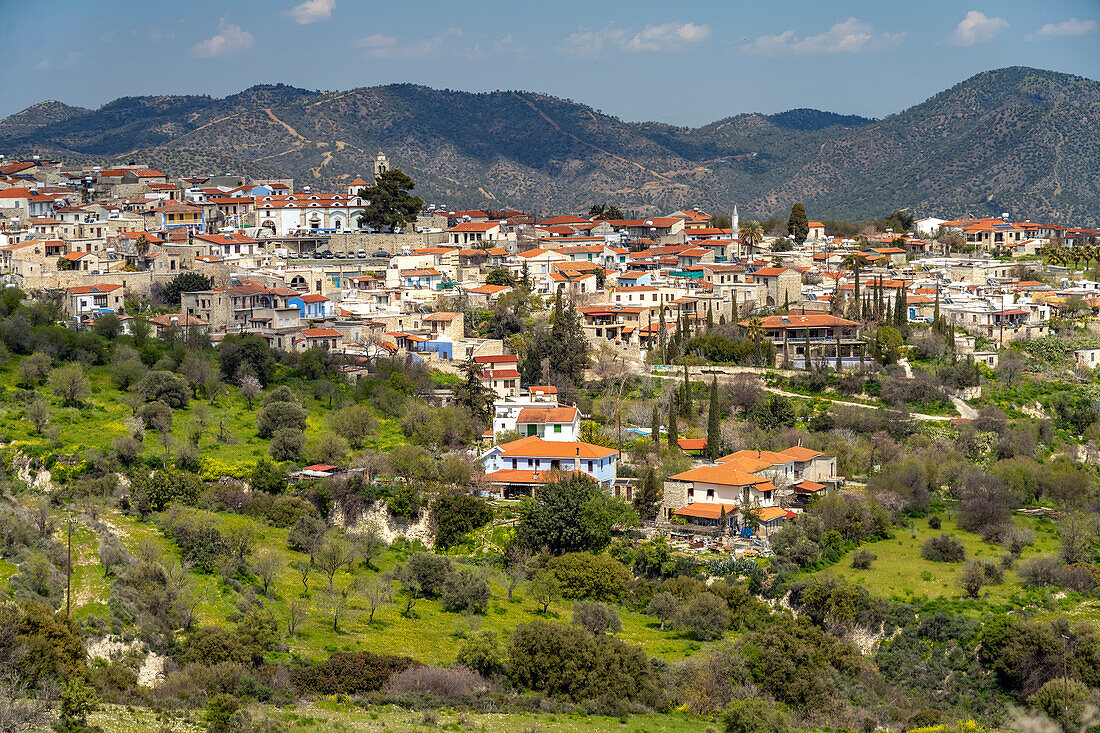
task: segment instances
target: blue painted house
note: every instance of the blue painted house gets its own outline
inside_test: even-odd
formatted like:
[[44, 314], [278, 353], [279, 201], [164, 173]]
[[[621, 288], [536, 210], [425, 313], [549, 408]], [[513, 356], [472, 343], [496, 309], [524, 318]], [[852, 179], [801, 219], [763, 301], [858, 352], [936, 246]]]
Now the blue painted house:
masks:
[[327, 297], [314, 293], [290, 297], [287, 302], [289, 307], [299, 308], [301, 320], [324, 320], [334, 316], [334, 305]]

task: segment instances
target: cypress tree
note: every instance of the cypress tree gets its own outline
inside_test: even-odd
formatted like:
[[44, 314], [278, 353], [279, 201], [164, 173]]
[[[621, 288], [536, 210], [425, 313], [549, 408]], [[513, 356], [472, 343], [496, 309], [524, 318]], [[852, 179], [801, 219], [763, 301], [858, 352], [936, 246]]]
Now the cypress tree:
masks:
[[655, 402], [653, 407], [651, 419], [651, 437], [653, 441], [654, 450], [659, 454], [660, 452], [660, 416], [658, 406]]
[[708, 306], [706, 324], [706, 329], [708, 333], [713, 329], [714, 325], [713, 314], [713, 308], [712, 304], [708, 302]]
[[[735, 323], [739, 320], [739, 310], [737, 298], [737, 291], [732, 292], [733, 297], [732, 302], [732, 318]], [[723, 317], [724, 320], [724, 314]]]
[[658, 334], [658, 340], [660, 352], [661, 364], [666, 363], [667, 343], [665, 313], [665, 306], [662, 304], [659, 311]]
[[715, 376], [712, 381], [708, 411], [707, 454], [711, 460], [715, 460], [719, 456], [720, 430], [717, 381]]
[[674, 391], [670, 397], [667, 425], [667, 443], [670, 448], [678, 448], [678, 432], [676, 402], [676, 395]]
[[809, 232], [809, 228], [807, 216], [803, 203], [797, 203], [792, 206], [791, 213], [788, 222], [788, 233], [800, 247], [805, 241]]
[[836, 370], [838, 373], [842, 371], [843, 365], [841, 353], [841, 343], [840, 330], [837, 328], [836, 339]]
[[908, 318], [907, 317], [907, 294], [904, 287], [898, 289], [894, 311], [895, 325], [898, 330], [904, 334], [907, 329]]
[[939, 287], [937, 286], [936, 290], [934, 307], [934, 311], [933, 322], [938, 322], [940, 317], [940, 298]]
[[690, 418], [693, 411], [693, 402], [692, 398], [688, 364], [685, 354], [684, 365], [684, 376], [683, 389], [681, 403], [681, 412], [685, 417]]

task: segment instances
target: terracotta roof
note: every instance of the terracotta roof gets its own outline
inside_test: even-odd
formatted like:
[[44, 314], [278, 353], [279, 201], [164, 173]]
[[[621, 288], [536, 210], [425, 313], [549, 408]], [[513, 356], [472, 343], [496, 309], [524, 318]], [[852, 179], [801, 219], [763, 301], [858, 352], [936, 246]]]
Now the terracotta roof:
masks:
[[824, 484], [813, 482], [805, 479], [795, 484], [793, 488], [797, 491], [807, 493], [814, 493], [826, 488]]
[[454, 232], [485, 232], [500, 227], [499, 222], [463, 222], [451, 228], [449, 231]]
[[793, 518], [797, 515], [781, 507], [763, 507], [749, 510], [759, 518], [763, 522], [770, 522], [782, 518]]
[[489, 356], [474, 356], [474, 362], [482, 364], [507, 363], [518, 363], [518, 355], [491, 355]]
[[767, 462], [771, 465], [792, 463], [796, 459], [791, 456], [776, 452], [751, 450], [746, 449], [738, 451], [718, 459], [719, 462], [727, 462], [731, 460], [744, 459], [749, 459], [763, 462]]
[[339, 338], [342, 334], [334, 329], [322, 328], [313, 328], [315, 329], [306, 328], [301, 331], [302, 335], [307, 338]]
[[696, 439], [684, 438], [679, 438], [677, 442], [681, 450], [703, 450], [707, 448], [707, 439], [705, 438]]
[[781, 454], [789, 456], [799, 461], [804, 462], [823, 455], [822, 453], [802, 446], [793, 446], [780, 452]]
[[572, 423], [576, 418], [579, 410], [574, 406], [567, 407], [528, 407], [521, 409], [516, 419], [516, 424], [559, 423]]
[[450, 322], [462, 314], [455, 312], [435, 312], [424, 317], [423, 320], [427, 322]]
[[123, 286], [119, 284], [110, 284], [102, 283], [100, 284], [85, 286], [78, 286], [67, 288], [67, 294], [71, 295], [75, 295], [95, 293], [109, 293]]
[[498, 446], [503, 456], [538, 457], [576, 459], [600, 459], [616, 454], [617, 450], [579, 441], [547, 441], [535, 436], [530, 436]]
[[763, 478], [737, 470], [731, 466], [721, 464], [714, 466], [704, 466], [696, 468], [671, 476], [672, 480], [710, 483], [735, 486], [752, 486], [767, 482]]
[[328, 298], [320, 294], [306, 294], [304, 295], [298, 296], [303, 303], [310, 303], [329, 302]]

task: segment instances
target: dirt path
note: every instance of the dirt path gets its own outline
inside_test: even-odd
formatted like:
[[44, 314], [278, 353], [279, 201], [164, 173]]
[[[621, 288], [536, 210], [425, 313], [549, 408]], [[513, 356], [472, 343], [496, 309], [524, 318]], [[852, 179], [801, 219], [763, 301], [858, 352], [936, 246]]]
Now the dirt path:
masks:
[[282, 126], [293, 136], [299, 140], [304, 142], [308, 142], [308, 140], [287, 123], [283, 121], [274, 114], [270, 108], [262, 108], [263, 110], [273, 122]]
[[969, 420], [977, 417], [977, 410], [976, 410], [967, 404], [960, 398], [951, 394], [950, 399], [962, 417]]

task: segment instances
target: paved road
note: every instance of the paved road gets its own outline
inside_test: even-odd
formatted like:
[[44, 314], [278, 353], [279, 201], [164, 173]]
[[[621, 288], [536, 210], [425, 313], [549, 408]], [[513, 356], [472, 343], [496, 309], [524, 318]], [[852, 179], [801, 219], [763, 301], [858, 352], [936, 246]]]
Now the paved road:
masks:
[[973, 419], [977, 417], [977, 410], [967, 404], [960, 398], [952, 394], [950, 398], [961, 416], [966, 419]]

